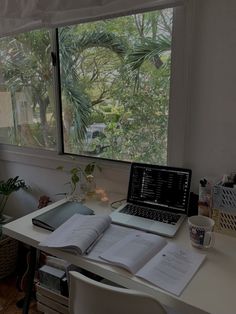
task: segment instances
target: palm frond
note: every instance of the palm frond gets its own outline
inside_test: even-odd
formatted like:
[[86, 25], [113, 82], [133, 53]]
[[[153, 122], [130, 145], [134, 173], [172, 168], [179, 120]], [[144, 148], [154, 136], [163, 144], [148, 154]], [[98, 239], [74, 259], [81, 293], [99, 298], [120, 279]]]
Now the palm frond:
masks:
[[157, 40], [150, 39], [150, 38], [146, 39], [141, 43], [135, 46], [132, 52], [129, 53], [127, 57], [127, 63], [131, 68], [132, 70], [136, 70], [141, 67], [144, 61], [148, 60], [154, 63], [154, 64], [157, 68], [161, 67], [163, 63], [160, 58], [161, 54], [165, 52], [170, 51], [171, 46], [171, 42], [170, 38], [162, 35], [163, 36], [159, 36]]
[[103, 47], [111, 50], [116, 53], [119, 57], [123, 58], [126, 52], [125, 43], [117, 36], [108, 32], [102, 31], [85, 32], [81, 34], [76, 33], [72, 27], [66, 27], [59, 30], [60, 53], [61, 69], [61, 80], [62, 88], [67, 100], [73, 107], [73, 125], [76, 131], [74, 141], [81, 144], [85, 136], [91, 112], [91, 100], [87, 97], [86, 93], [80, 85], [80, 80], [77, 69], [77, 60], [81, 54], [86, 49], [96, 47]]
[[67, 100], [73, 107], [73, 124], [75, 128], [76, 131], [74, 135], [74, 141], [79, 142], [77, 143], [82, 144], [82, 142], [85, 136], [86, 132], [86, 128], [88, 125], [91, 112], [91, 104], [90, 100], [86, 96], [77, 83], [72, 81], [66, 78], [63, 82], [63, 91]]
[[60, 48], [60, 53], [65, 57], [73, 55], [78, 55], [86, 49], [96, 47], [101, 47], [109, 49], [116, 53], [119, 57], [124, 57], [127, 50], [125, 40], [112, 33], [106, 31], [98, 30], [88, 32], [84, 32], [80, 35], [72, 30], [74, 29], [69, 27], [60, 29], [59, 35], [60, 43], [61, 43]]
[[103, 31], [95, 31], [91, 32], [87, 32], [83, 33], [79, 39], [79, 48], [81, 52], [85, 49], [93, 47], [101, 47], [109, 49], [116, 53], [116, 54], [121, 57], [125, 57], [124, 56], [126, 52], [126, 46], [124, 42], [121, 38], [114, 34], [109, 32]]

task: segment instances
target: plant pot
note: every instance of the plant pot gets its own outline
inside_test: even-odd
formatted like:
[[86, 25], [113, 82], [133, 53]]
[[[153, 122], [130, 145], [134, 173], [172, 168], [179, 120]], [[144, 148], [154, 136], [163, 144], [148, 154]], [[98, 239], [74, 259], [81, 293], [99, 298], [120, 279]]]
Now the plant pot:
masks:
[[89, 175], [84, 182], [80, 184], [81, 191], [85, 198], [89, 198], [94, 196], [95, 194], [96, 189], [96, 185], [95, 178], [91, 175]]

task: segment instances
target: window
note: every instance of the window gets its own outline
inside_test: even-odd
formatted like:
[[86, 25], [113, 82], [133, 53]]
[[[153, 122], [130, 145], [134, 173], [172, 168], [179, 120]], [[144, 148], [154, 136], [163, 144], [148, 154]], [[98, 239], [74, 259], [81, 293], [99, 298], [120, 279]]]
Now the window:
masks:
[[[39, 148], [56, 151], [59, 143], [63, 153], [123, 161], [137, 161], [156, 164], [167, 164], [169, 107], [172, 51], [173, 20], [175, 9], [168, 8], [154, 11], [107, 19], [59, 28], [54, 33], [44, 30], [33, 31], [15, 36], [0, 39], [0, 142], [25, 147]], [[59, 80], [54, 80], [51, 56], [52, 48], [57, 40], [59, 60], [58, 66]], [[62, 131], [57, 130], [58, 120]], [[55, 91], [58, 93], [54, 99]], [[58, 116], [59, 111], [62, 116]]]
[[63, 118], [64, 144], [65, 153], [79, 154], [116, 160], [150, 162], [151, 163], [166, 164], [167, 158], [167, 140], [171, 55], [172, 23], [173, 9], [156, 11], [83, 24], [59, 29], [59, 43]]
[[48, 31], [34, 31], [25, 33], [12, 38], [2, 38], [0, 41], [0, 142], [5, 143], [28, 147], [37, 147], [49, 149], [55, 149], [56, 145], [55, 110], [55, 104], [53, 94], [50, 35]]

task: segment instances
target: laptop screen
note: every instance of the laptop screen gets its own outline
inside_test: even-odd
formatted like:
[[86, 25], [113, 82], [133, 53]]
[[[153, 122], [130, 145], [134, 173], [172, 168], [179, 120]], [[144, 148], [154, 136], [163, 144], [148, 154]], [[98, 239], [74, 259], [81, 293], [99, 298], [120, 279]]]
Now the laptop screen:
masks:
[[141, 204], [142, 205], [146, 205], [154, 208], [158, 206], [163, 206], [164, 208], [174, 210], [179, 212], [186, 213], [188, 208], [190, 190], [191, 174], [191, 170], [187, 169], [177, 168], [165, 166], [160, 166], [145, 164], [133, 163], [131, 166], [130, 180], [128, 194], [128, 202]]

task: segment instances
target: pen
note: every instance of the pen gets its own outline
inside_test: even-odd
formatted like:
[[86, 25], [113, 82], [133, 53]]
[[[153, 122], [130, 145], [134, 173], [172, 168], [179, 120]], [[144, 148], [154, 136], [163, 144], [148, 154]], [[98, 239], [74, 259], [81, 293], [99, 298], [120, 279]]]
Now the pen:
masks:
[[105, 233], [101, 233], [93, 243], [92, 241], [92, 244], [86, 249], [85, 254], [87, 255], [91, 252], [93, 248], [102, 237], [104, 234]]

